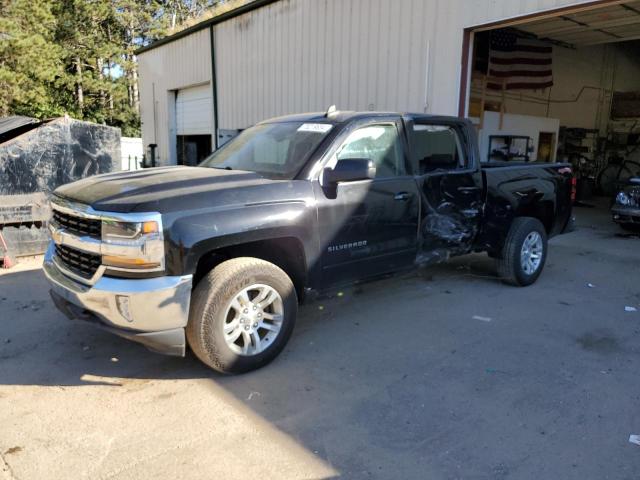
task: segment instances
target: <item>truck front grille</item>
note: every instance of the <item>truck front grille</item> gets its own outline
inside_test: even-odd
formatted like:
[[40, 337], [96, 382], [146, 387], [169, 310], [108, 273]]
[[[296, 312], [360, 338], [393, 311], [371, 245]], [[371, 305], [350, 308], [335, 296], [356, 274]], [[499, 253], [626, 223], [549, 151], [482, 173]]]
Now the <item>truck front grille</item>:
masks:
[[53, 209], [52, 220], [58, 226], [68, 231], [79, 235], [97, 238], [101, 237], [102, 222], [97, 219], [90, 219], [74, 215]]
[[55, 250], [56, 256], [64, 267], [73, 273], [88, 280], [92, 278], [101, 264], [101, 256], [94, 254], [85, 252], [63, 245], [56, 245]]

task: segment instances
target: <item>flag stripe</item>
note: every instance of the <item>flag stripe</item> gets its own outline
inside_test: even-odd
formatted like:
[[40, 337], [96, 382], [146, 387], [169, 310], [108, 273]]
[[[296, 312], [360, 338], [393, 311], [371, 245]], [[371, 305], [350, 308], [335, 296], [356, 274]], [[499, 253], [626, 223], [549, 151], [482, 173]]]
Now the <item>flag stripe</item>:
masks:
[[489, 77], [488, 83], [492, 83], [496, 85], [502, 85], [503, 81], [507, 85], [518, 83], [532, 83], [539, 84], [546, 83], [553, 80], [552, 76], [534, 78], [528, 77], [524, 77], [520, 76], [518, 77], [514, 77], [507, 79], [500, 79], [493, 77]]
[[505, 89], [509, 90], [522, 89], [542, 89], [553, 85], [552, 59], [553, 49], [549, 44], [533, 39], [522, 38], [512, 31], [508, 30], [499, 30], [492, 34], [489, 54], [488, 87], [494, 89]]
[[[534, 90], [547, 88], [553, 86], [553, 82], [551, 79], [550, 81], [541, 83], [533, 83], [527, 82], [511, 83], [506, 85], [505, 88], [507, 90], [522, 89]], [[486, 87], [495, 90], [502, 90], [502, 85], [493, 83], [489, 83]]]
[[527, 65], [552, 65], [552, 59], [548, 57], [542, 58], [513, 57], [506, 58], [502, 58], [496, 57], [492, 55], [491, 59], [491, 63], [502, 65], [520, 64]]
[[492, 64], [490, 69], [503, 72], [508, 71], [518, 71], [516, 70], [525, 71], [547, 71], [552, 70], [551, 65], [523, 65], [519, 64], [509, 65], [498, 65]]
[[513, 70], [501, 71], [490, 69], [489, 75], [493, 77], [505, 78], [514, 77], [552, 77], [552, 70], [532, 71], [534, 70]]
[[491, 55], [496, 58], [525, 58], [546, 59], [551, 57], [551, 54], [543, 53], [519, 52], [506, 52], [498, 51], [491, 49]]
[[510, 53], [517, 52], [537, 53], [542, 54], [548, 54], [548, 55], [552, 53], [552, 47], [543, 46], [523, 45], [518, 43], [512, 46], [498, 45], [493, 46], [492, 50], [500, 52]]

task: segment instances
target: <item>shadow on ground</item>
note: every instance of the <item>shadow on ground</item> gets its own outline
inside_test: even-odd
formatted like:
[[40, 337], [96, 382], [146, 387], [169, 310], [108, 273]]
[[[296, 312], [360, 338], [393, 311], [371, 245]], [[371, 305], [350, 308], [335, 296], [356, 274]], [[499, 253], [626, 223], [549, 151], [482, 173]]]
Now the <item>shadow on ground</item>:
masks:
[[[46, 281], [40, 269], [0, 276], [0, 311], [3, 317], [0, 338], [0, 385], [82, 386], [91, 384], [118, 386], [117, 382], [95, 381], [96, 377], [116, 377], [124, 374], [129, 378], [158, 379], [212, 378], [222, 382], [232, 382], [230, 377], [218, 374], [205, 367], [189, 351], [185, 359], [156, 355], [141, 346], [110, 334], [81, 321], [70, 321], [56, 310], [49, 296]], [[418, 292], [422, 296], [437, 292], [447, 295], [454, 293], [446, 288], [437, 288], [437, 280], [465, 279], [493, 283], [499, 282], [494, 273], [493, 261], [485, 257], [477, 256], [455, 260], [450, 264], [422, 269], [414, 274], [385, 278], [360, 285], [334, 291], [302, 306], [294, 336], [283, 358], [295, 351], [296, 337], [319, 333], [335, 320], [337, 311], [353, 303], [367, 304], [382, 297], [392, 300]], [[360, 322], [346, 323], [348, 336], [358, 336]], [[120, 359], [128, 358], [127, 365], [137, 367], [124, 369]]]
[[[112, 419], [113, 400], [124, 401], [130, 397], [116, 393], [133, 389], [160, 415], [180, 421], [182, 403], [190, 396], [207, 405], [224, 389], [237, 404], [246, 407], [346, 478], [637, 478], [640, 462], [638, 447], [628, 443], [629, 434], [640, 433], [640, 383], [636, 380], [640, 359], [640, 313], [625, 312], [624, 306], [640, 306], [640, 252], [636, 238], [619, 237], [603, 212], [585, 213], [578, 232], [553, 240], [547, 266], [538, 283], [525, 289], [505, 286], [494, 278], [492, 262], [484, 255], [462, 257], [408, 276], [381, 281], [346, 290], [303, 306], [291, 343], [269, 367], [243, 376], [227, 377], [213, 373], [189, 355], [186, 359], [163, 357], [87, 325], [68, 321], [53, 309], [41, 271], [0, 276], [0, 398], [22, 387], [41, 386], [37, 394], [65, 398], [69, 390], [100, 388], [108, 408], [96, 403], [96, 415]], [[193, 388], [193, 379], [202, 389], [185, 392], [184, 388]]]

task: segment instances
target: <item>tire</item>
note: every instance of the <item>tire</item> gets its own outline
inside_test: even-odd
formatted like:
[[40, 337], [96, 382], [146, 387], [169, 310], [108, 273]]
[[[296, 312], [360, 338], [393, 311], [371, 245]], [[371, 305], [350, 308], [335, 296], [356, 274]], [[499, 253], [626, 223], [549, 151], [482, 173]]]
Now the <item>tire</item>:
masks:
[[620, 227], [626, 231], [636, 233], [640, 233], [640, 224], [634, 223], [619, 223]]
[[[258, 369], [272, 361], [285, 347], [293, 331], [297, 313], [298, 301], [294, 286], [288, 275], [274, 264], [256, 258], [242, 257], [226, 261], [217, 266], [202, 279], [193, 291], [186, 333], [189, 345], [196, 356], [205, 364], [221, 373], [236, 374]], [[277, 298], [263, 310], [259, 305], [272, 298]], [[238, 327], [240, 331], [235, 344], [226, 341], [238, 333]], [[259, 302], [262, 292], [269, 292], [265, 300]], [[238, 326], [225, 335], [225, 329], [230, 330], [234, 325]], [[247, 300], [256, 300], [256, 304], [247, 302]], [[241, 294], [248, 289], [247, 296]], [[256, 342], [255, 335], [261, 338]], [[277, 325], [279, 330], [274, 332]]]
[[[501, 253], [497, 259], [497, 269], [499, 277], [506, 283], [517, 286], [527, 286], [533, 284], [537, 279], [543, 270], [547, 254], [547, 236], [545, 228], [539, 220], [529, 217], [518, 217], [513, 222], [509, 231]], [[539, 262], [534, 270], [530, 263], [526, 266], [532, 269], [526, 272], [522, 259], [522, 254], [525, 242], [538, 236], [540, 240]], [[532, 253], [538, 249], [531, 249]]]

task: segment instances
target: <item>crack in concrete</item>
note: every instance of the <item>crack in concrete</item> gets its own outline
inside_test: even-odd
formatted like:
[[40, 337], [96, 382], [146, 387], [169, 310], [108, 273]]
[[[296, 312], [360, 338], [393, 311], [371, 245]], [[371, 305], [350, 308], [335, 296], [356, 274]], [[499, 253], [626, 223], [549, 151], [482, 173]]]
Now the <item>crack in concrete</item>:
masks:
[[114, 478], [148, 461], [158, 458], [167, 453], [185, 448], [190, 447], [200, 442], [213, 435], [213, 432], [206, 432], [193, 438], [178, 442], [174, 445], [170, 446], [136, 459], [104, 474], [99, 478], [106, 480]]
[[1, 452], [0, 453], [0, 471], [2, 474], [3, 480], [18, 480], [13, 471], [13, 470]]
[[107, 443], [106, 449], [105, 450], [101, 456], [101, 458], [97, 461], [95, 467], [94, 465], [94, 469], [96, 469], [104, 464], [104, 463], [106, 459], [109, 455], [111, 453], [113, 444], [115, 440], [115, 437], [110, 437]]

